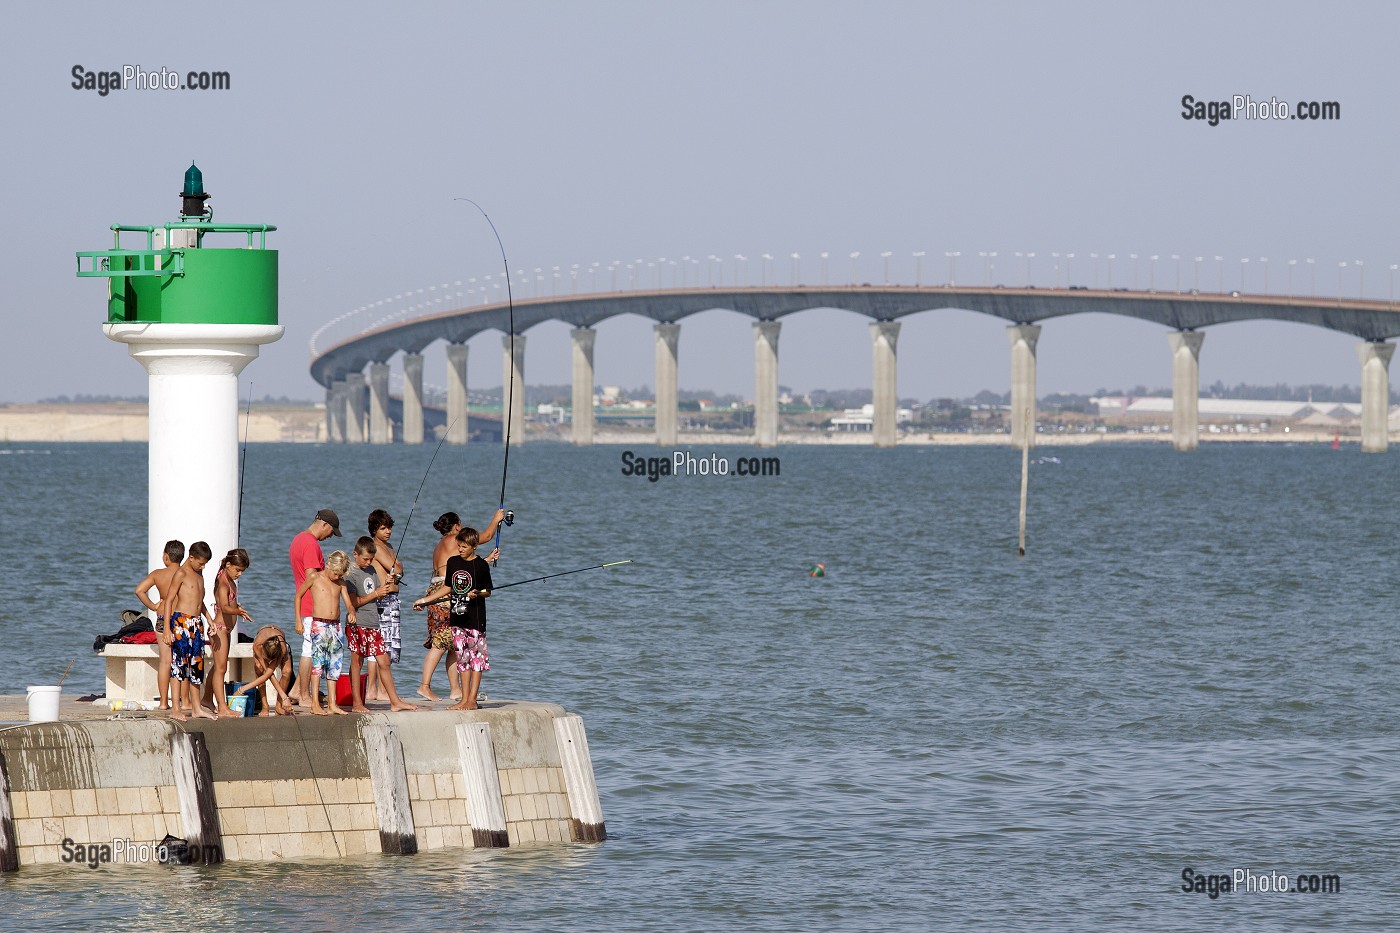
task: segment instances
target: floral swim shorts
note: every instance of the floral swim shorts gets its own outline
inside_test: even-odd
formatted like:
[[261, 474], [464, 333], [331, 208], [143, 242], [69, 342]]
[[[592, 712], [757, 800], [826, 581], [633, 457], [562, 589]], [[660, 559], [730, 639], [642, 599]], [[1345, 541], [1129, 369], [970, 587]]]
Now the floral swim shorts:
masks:
[[169, 618], [171, 639], [171, 678], [198, 686], [203, 684], [205, 639], [202, 618], [198, 616], [188, 616], [180, 612], [172, 612]]
[[[426, 606], [428, 633], [428, 638], [422, 646], [426, 649], [436, 649], [445, 651], [451, 649], [453, 645], [453, 630], [449, 624], [450, 612], [445, 602]], [[442, 578], [435, 578], [426, 592], [431, 593], [438, 583], [442, 583]]]
[[337, 680], [341, 675], [344, 658], [344, 646], [339, 631], [338, 620], [325, 620], [313, 617], [311, 632], [312, 653], [311, 658], [313, 675], [324, 676], [329, 680]]
[[457, 655], [456, 669], [460, 673], [468, 671], [484, 672], [490, 670], [488, 647], [484, 633], [471, 629], [461, 629], [453, 628], [453, 646]]
[[349, 651], [362, 657], [377, 657], [387, 652], [380, 629], [376, 626], [368, 627], [355, 624], [347, 626], [346, 633], [346, 639]]

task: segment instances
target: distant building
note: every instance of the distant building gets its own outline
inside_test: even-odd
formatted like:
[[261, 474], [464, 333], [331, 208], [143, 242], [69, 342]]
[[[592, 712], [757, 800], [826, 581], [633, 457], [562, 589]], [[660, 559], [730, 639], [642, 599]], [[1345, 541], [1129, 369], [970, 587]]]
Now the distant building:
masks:
[[[1318, 427], [1338, 427], [1353, 424], [1361, 418], [1361, 403], [1346, 403], [1206, 398], [1198, 400], [1198, 415], [1201, 421], [1216, 421], [1282, 422]], [[1168, 397], [1107, 396], [1090, 398], [1101, 417], [1157, 421], [1171, 418], [1173, 400]], [[1400, 406], [1391, 406], [1389, 419], [1392, 426], [1400, 425]]]
[[[858, 409], [845, 409], [843, 414], [832, 418], [830, 431], [872, 431], [874, 418], [874, 404], [866, 404]], [[896, 408], [896, 425], [912, 422], [913, 414], [910, 408]]]

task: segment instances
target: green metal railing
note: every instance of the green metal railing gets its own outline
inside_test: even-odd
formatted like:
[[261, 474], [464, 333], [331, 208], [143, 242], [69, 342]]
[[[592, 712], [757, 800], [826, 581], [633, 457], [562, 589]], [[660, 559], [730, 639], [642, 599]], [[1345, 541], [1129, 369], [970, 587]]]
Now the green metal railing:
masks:
[[[111, 228], [114, 234], [114, 249], [106, 251], [77, 252], [77, 277], [123, 278], [147, 276], [183, 276], [185, 272], [184, 249], [178, 248], [155, 249], [154, 234], [157, 229], [165, 230], [165, 242], [169, 244], [171, 230], [195, 229], [201, 243], [206, 233], [242, 233], [246, 235], [246, 249], [266, 250], [266, 234], [277, 229], [273, 224], [218, 224], [206, 221], [181, 221], [168, 223], [161, 226], [113, 224]], [[123, 232], [146, 234], [146, 248], [142, 250], [121, 249], [121, 236]], [[83, 268], [83, 259], [91, 260], [88, 269]], [[138, 258], [137, 262], [127, 262], [128, 257]], [[259, 238], [254, 246], [254, 235]]]

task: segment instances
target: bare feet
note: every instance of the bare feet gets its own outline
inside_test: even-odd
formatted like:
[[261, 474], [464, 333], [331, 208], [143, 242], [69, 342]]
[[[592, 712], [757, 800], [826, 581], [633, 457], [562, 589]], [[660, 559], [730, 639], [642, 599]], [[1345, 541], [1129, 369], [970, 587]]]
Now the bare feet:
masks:
[[236, 712], [231, 709], [224, 709], [226, 710], [221, 710], [217, 713], [218, 718], [242, 718], [243, 714]]
[[311, 711], [314, 715], [325, 716], [330, 715], [330, 712], [326, 709], [319, 706], [319, 705], [311, 706]]
[[479, 708], [473, 700], [469, 705], [466, 701], [463, 701], [446, 708], [450, 710], [467, 711], [476, 710]]
[[416, 691], [417, 695], [429, 701], [439, 701], [441, 698], [432, 692], [430, 686], [422, 685]]
[[390, 700], [390, 707], [391, 711], [420, 711], [420, 707], [414, 704], [409, 703], [400, 699]]
[[454, 702], [460, 702], [462, 699], [461, 694], [457, 693], [452, 693], [449, 697], [450, 700]]
[[366, 713], [370, 712], [369, 708], [362, 703], [353, 705], [352, 704], [351, 711], [357, 713]]
[[195, 707], [195, 710], [192, 715], [193, 718], [214, 720], [218, 718], [218, 717], [208, 711], [201, 705]]
[[337, 715], [348, 715], [348, 711], [336, 705], [332, 705], [330, 708], [330, 713]]
[[179, 708], [169, 708], [169, 718], [182, 722], [187, 721], [187, 718]]

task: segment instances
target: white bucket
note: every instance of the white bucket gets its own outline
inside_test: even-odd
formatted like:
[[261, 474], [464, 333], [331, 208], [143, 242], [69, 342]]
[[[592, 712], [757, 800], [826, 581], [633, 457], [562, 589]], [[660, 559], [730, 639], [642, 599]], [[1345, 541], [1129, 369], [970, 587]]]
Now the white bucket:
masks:
[[59, 720], [59, 703], [61, 692], [61, 686], [29, 686], [27, 690], [28, 708], [28, 718], [30, 722], [47, 722]]

